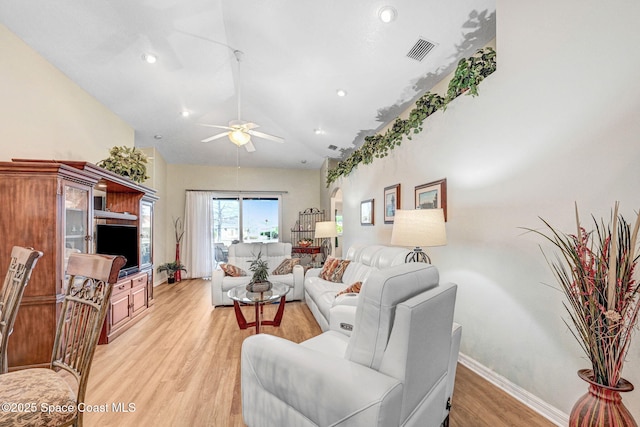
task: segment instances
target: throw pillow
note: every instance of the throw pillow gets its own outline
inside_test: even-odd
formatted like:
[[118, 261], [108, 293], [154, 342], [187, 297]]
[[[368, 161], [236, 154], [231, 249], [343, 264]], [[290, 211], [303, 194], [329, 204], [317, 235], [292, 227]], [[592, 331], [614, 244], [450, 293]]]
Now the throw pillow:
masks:
[[300, 263], [300, 258], [292, 258], [283, 260], [281, 264], [272, 271], [271, 275], [282, 275], [289, 274], [293, 272], [293, 267]]
[[230, 264], [226, 264], [222, 263], [221, 265], [220, 263], [220, 268], [224, 271], [225, 275], [225, 276], [238, 277], [242, 276], [246, 276], [246, 272], [238, 267], [235, 266]]
[[342, 281], [342, 277], [346, 269], [350, 262], [350, 260], [344, 260], [337, 258], [329, 257], [325, 262], [322, 270], [319, 276], [321, 279], [329, 281], [338, 283]]
[[352, 293], [359, 293], [361, 289], [362, 284], [363, 283], [359, 281], [351, 285], [345, 289], [336, 294], [336, 298], [337, 297], [343, 294]]

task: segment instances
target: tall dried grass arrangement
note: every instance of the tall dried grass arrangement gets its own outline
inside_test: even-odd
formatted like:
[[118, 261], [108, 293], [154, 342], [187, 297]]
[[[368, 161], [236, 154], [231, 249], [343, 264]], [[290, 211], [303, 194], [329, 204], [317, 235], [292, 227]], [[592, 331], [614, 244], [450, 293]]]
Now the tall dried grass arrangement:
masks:
[[637, 249], [637, 239], [640, 222], [640, 213], [636, 218], [635, 224], [631, 225], [618, 212], [620, 203], [616, 202], [609, 223], [593, 218], [594, 227], [590, 232], [581, 226], [577, 205], [575, 211], [577, 230], [575, 235], [560, 232], [543, 219], [547, 232], [529, 229], [544, 237], [559, 249], [552, 261], [544, 255], [567, 299], [564, 304], [574, 328], [565, 320], [567, 325], [591, 362], [595, 381], [603, 385], [614, 387], [618, 384], [625, 359], [638, 318], [640, 286], [633, 277], [638, 260]]

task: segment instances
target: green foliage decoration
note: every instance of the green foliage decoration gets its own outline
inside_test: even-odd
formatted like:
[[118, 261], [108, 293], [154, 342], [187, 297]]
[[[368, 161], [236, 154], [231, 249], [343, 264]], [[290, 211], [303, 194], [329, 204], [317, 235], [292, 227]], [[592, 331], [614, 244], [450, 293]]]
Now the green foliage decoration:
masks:
[[329, 170], [327, 174], [327, 187], [342, 176], [347, 176], [360, 164], [371, 164], [375, 158], [385, 158], [395, 147], [400, 146], [404, 137], [409, 140], [415, 135], [423, 131], [423, 121], [438, 110], [445, 110], [448, 103], [463, 93], [474, 96], [478, 96], [478, 86], [481, 81], [496, 70], [496, 53], [494, 49], [488, 47], [478, 51], [474, 56], [461, 59], [458, 64], [454, 75], [449, 83], [447, 93], [445, 97], [428, 91], [416, 101], [415, 106], [410, 112], [407, 119], [397, 118], [389, 128], [383, 133], [365, 137], [365, 141], [361, 147], [353, 151], [346, 159], [339, 162], [335, 168]]
[[167, 272], [168, 277], [170, 278], [174, 278], [176, 272], [180, 271], [184, 271], [187, 272], [187, 270], [185, 266], [179, 262], [169, 262], [158, 266], [157, 271], [159, 273], [163, 272]]
[[269, 271], [268, 265], [267, 261], [261, 258], [261, 253], [260, 251], [256, 258], [257, 259], [252, 260], [250, 264], [249, 270], [253, 272], [253, 277], [252, 275], [251, 283], [265, 282], [268, 281]]
[[108, 158], [100, 161], [97, 165], [98, 166], [122, 176], [128, 178], [137, 183], [141, 183], [148, 179], [147, 173], [147, 156], [141, 151], [134, 147], [120, 146], [115, 146], [110, 149]]

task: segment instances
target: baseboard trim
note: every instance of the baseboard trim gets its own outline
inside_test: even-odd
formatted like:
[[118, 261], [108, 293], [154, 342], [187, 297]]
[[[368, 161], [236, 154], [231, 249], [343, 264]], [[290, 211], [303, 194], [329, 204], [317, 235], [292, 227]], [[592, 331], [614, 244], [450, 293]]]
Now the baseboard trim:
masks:
[[569, 417], [568, 415], [515, 384], [466, 355], [460, 352], [458, 361], [463, 365], [510, 395], [527, 406], [558, 426], [562, 427], [568, 425]]

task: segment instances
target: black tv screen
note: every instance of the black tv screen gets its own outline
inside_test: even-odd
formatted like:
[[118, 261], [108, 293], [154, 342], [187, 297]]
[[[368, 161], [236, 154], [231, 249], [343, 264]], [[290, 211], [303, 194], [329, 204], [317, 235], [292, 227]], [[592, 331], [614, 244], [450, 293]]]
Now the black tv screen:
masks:
[[136, 226], [112, 224], [98, 224], [96, 227], [96, 253], [100, 254], [115, 255], [123, 255], [127, 260], [123, 270], [130, 270], [137, 269], [138, 265], [138, 235]]

